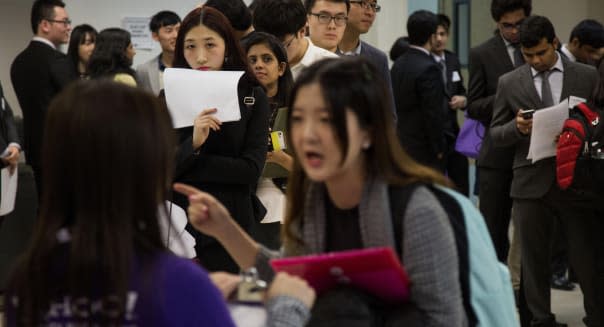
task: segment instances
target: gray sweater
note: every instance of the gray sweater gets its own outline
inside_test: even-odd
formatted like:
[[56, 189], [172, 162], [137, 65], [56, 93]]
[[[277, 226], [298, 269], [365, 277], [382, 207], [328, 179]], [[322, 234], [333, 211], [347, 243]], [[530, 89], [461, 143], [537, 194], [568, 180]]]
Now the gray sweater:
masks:
[[[458, 260], [454, 236], [446, 214], [433, 194], [426, 187], [418, 187], [410, 197], [403, 219], [403, 229], [402, 260], [411, 282], [411, 300], [424, 315], [424, 326], [446, 326], [451, 327], [468, 325], [463, 306], [459, 281]], [[303, 246], [285, 242], [280, 254], [263, 248], [256, 259], [256, 266], [262, 279], [271, 280], [274, 274], [269, 264], [269, 259], [281, 256], [294, 256], [325, 252], [326, 226], [326, 219], [324, 210], [325, 188], [324, 184], [310, 184], [305, 201], [304, 225], [292, 226], [294, 234], [299, 235], [304, 242]], [[394, 247], [395, 245], [388, 192], [388, 185], [380, 180], [374, 179], [366, 182], [359, 207], [359, 219], [362, 241], [365, 248], [387, 246]]]

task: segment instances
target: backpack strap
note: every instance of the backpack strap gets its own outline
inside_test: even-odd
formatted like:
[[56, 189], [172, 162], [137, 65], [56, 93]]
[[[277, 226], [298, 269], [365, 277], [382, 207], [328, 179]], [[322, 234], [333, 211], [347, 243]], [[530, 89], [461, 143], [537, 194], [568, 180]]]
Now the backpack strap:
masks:
[[402, 261], [402, 249], [403, 235], [402, 235], [404, 215], [411, 195], [417, 187], [421, 185], [420, 183], [412, 183], [404, 186], [396, 185], [389, 185], [388, 192], [390, 209], [395, 242], [395, 250], [400, 260]]

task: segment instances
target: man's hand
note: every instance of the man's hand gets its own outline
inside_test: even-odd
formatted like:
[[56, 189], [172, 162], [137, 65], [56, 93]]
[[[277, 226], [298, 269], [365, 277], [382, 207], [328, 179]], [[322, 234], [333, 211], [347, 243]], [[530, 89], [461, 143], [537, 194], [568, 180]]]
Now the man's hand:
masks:
[[528, 119], [523, 118], [522, 112], [522, 108], [517, 111], [516, 120], [516, 126], [519, 132], [524, 135], [530, 135], [532, 128], [532, 117]]
[[450, 103], [449, 101], [449, 105], [450, 109], [455, 110], [459, 110], [465, 108], [467, 103], [467, 98], [464, 96], [459, 96], [457, 95], [452, 97]]
[[20, 155], [20, 151], [17, 147], [13, 145], [9, 145], [6, 150], [6, 156], [2, 157], [1, 159], [4, 163], [8, 165], [9, 169], [9, 173], [12, 175], [17, 167]]

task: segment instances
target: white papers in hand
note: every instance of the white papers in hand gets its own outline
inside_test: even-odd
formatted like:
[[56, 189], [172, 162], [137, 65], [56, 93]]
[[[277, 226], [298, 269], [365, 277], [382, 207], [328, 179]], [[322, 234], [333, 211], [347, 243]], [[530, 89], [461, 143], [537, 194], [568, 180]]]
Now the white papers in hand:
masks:
[[531, 159], [533, 163], [542, 159], [555, 156], [556, 154], [556, 138], [561, 133], [564, 122], [569, 116], [569, 103], [567, 98], [557, 105], [535, 111], [533, 118], [529, 149], [527, 159]]
[[237, 121], [241, 118], [240, 113], [237, 87], [239, 80], [244, 72], [240, 71], [200, 71], [191, 69], [173, 68], [167, 68], [163, 75], [166, 100], [175, 128], [192, 126], [195, 118], [205, 109], [213, 108], [217, 109], [216, 117], [222, 122]]
[[188, 221], [185, 211], [180, 207], [166, 200], [166, 207], [170, 217], [170, 221], [165, 217], [163, 209], [160, 206], [159, 225], [162, 238], [167, 247], [176, 255], [186, 258], [193, 258], [196, 256], [195, 249], [196, 241], [185, 228]]
[[0, 175], [1, 187], [0, 192], [0, 217], [8, 214], [14, 210], [15, 200], [17, 191], [18, 173], [18, 168], [15, 169], [12, 175], [9, 173], [9, 168], [5, 168], [1, 170]]

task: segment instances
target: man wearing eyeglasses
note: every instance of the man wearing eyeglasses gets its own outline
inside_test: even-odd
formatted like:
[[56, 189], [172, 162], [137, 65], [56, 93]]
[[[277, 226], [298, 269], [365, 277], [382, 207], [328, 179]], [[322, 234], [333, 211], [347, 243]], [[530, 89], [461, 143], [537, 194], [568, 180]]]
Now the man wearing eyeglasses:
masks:
[[346, 29], [348, 12], [350, 8], [349, 0], [305, 0], [305, 6], [308, 16], [309, 36], [314, 44], [322, 48], [335, 53]]
[[66, 56], [57, 50], [58, 46], [68, 42], [71, 29], [71, 21], [65, 9], [65, 4], [59, 0], [37, 0], [33, 4], [31, 12], [31, 25], [34, 36], [28, 47], [15, 58], [11, 66], [11, 80], [23, 113], [24, 133], [24, 149], [26, 153], [27, 163], [32, 166], [39, 197], [41, 192], [41, 168], [40, 155], [45, 117], [48, 106], [54, 96], [70, 81], [75, 79], [75, 74], [70, 67]]
[[381, 8], [375, 0], [350, 0], [350, 8], [348, 14], [348, 19], [343, 37], [339, 44], [336, 52], [338, 55], [359, 56], [363, 56], [370, 60], [381, 73], [380, 75], [384, 77], [384, 82], [388, 89], [392, 105], [392, 111], [396, 119], [396, 111], [394, 107], [394, 99], [392, 96], [392, 88], [388, 62], [388, 58], [384, 52], [361, 40], [360, 35], [368, 32]]
[[[333, 58], [338, 56], [336, 54], [318, 46], [314, 45], [310, 38], [304, 37], [308, 21], [306, 9], [300, 0], [263, 0], [258, 3], [253, 13], [253, 23], [255, 31], [265, 32], [273, 35], [280, 39], [287, 53], [289, 65], [294, 78], [298, 76], [302, 69], [309, 66], [316, 61], [326, 58]], [[333, 18], [330, 18], [330, 24], [333, 24]]]

